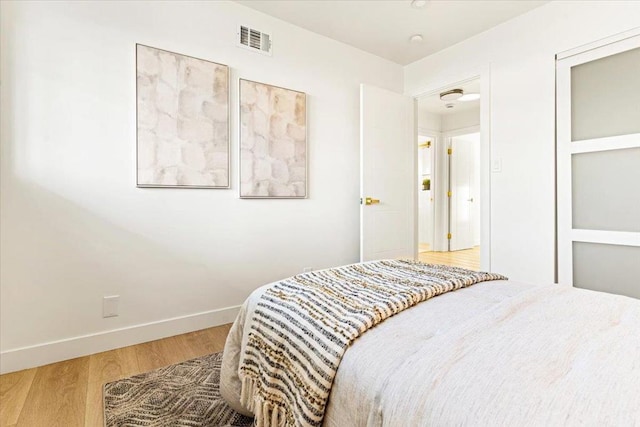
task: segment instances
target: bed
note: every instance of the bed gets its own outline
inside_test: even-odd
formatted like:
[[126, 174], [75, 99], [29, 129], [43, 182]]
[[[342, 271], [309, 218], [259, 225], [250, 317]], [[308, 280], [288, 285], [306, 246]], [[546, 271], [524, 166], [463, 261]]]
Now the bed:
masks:
[[[640, 425], [640, 300], [557, 285], [535, 285], [506, 280], [491, 280], [441, 294], [400, 312], [362, 334], [347, 348], [337, 369], [321, 425], [333, 427], [356, 426], [495, 426], [612, 425], [627, 426]], [[274, 283], [257, 289], [243, 305], [227, 339], [221, 375], [221, 394], [234, 409], [247, 415], [253, 414], [241, 400], [242, 385], [238, 372], [249, 334], [248, 325], [261, 298]]]

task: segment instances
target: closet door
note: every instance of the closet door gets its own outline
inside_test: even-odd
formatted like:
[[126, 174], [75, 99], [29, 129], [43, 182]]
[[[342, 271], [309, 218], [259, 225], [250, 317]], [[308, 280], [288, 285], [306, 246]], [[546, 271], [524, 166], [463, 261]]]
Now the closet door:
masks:
[[594, 48], [557, 60], [557, 186], [558, 228], [558, 282], [582, 288], [619, 294], [640, 298], [640, 34]]

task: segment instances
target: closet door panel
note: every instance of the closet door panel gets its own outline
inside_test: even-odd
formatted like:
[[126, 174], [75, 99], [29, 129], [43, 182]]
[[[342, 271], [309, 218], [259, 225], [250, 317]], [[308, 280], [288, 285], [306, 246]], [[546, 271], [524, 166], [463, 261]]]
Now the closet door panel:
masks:
[[575, 287], [624, 295], [640, 299], [640, 247], [579, 242], [573, 242], [573, 278]]
[[574, 229], [582, 229], [616, 231], [629, 231], [640, 232], [640, 148], [611, 150], [574, 154], [572, 158], [572, 221]]
[[640, 48], [637, 48], [571, 67], [571, 141], [577, 141], [606, 137], [640, 133], [640, 77]]

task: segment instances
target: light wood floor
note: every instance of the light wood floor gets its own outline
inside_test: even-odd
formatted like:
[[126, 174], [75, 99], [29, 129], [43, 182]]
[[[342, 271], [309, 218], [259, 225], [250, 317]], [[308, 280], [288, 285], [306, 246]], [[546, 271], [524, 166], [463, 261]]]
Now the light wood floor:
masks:
[[421, 244], [420, 247], [419, 260], [424, 262], [454, 266], [479, 271], [480, 269], [480, 247], [478, 246], [470, 249], [448, 252], [433, 252], [429, 251], [428, 245]]
[[127, 347], [0, 376], [0, 426], [48, 427], [103, 426], [102, 387], [105, 383], [222, 350], [231, 324], [221, 326], [133, 346]]

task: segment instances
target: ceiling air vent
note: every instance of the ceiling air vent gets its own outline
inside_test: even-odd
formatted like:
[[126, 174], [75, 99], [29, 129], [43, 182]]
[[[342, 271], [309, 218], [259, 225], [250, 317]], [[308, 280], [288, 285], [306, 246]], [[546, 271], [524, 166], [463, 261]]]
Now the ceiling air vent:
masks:
[[272, 50], [271, 35], [240, 24], [238, 34], [238, 40], [239, 46], [258, 52], [269, 55], [271, 55]]

